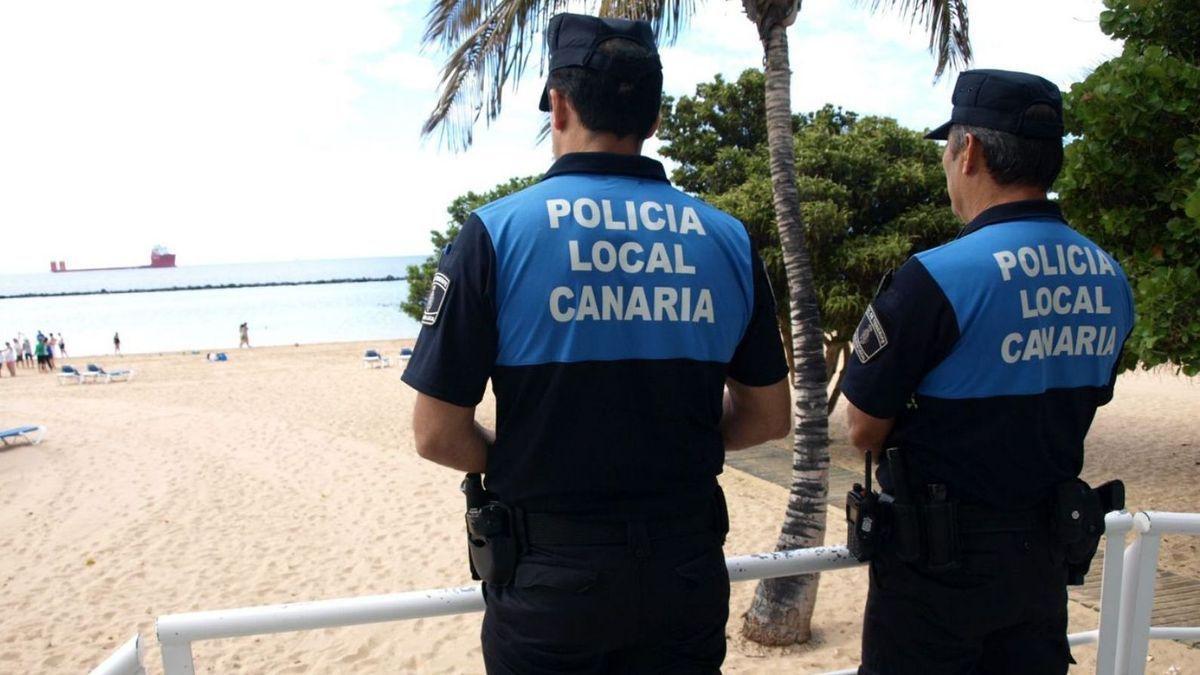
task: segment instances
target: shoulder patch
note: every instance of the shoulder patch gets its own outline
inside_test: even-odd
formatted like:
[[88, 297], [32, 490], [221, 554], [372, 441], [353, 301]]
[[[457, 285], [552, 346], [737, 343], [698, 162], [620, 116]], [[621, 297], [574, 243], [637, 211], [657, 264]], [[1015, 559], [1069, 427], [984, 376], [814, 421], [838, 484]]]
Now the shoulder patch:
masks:
[[860, 323], [856, 329], [852, 344], [855, 353], [861, 363], [866, 364], [888, 345], [888, 339], [878, 319], [873, 307], [869, 305]]
[[450, 285], [450, 279], [443, 273], [437, 272], [433, 278], [429, 295], [426, 301], [421, 324], [431, 327], [437, 323]]

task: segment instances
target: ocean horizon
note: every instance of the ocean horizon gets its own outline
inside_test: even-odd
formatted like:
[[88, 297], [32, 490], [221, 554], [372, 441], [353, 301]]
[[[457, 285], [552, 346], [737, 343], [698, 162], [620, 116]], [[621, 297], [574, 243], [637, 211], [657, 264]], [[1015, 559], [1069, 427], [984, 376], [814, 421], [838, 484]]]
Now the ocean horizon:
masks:
[[[0, 296], [46, 294], [52, 295], [0, 299], [0, 343], [22, 335], [32, 337], [38, 332], [62, 334], [70, 356], [113, 354], [113, 334], [120, 334], [122, 353], [141, 353], [231, 350], [239, 347], [238, 325], [248, 323], [251, 346], [265, 346], [415, 338], [421, 325], [401, 312], [400, 305], [407, 297], [406, 267], [424, 260], [425, 256], [385, 257], [92, 271], [86, 272], [0, 275]], [[155, 290], [164, 288], [240, 285], [242, 287], [189, 290]], [[390, 276], [395, 280], [339, 283], [313, 283], [342, 279], [384, 279]]]

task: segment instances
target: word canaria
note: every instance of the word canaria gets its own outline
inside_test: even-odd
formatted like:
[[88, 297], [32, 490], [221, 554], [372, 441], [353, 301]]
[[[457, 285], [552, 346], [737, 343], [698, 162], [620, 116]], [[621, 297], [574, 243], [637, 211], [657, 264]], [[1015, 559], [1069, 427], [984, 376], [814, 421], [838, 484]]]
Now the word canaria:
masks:
[[[579, 198], [572, 202], [565, 199], [558, 198], [546, 200], [550, 229], [560, 228], [560, 220], [570, 215], [575, 223], [583, 228], [592, 229], [602, 226], [604, 230], [633, 231], [640, 229], [651, 231], [667, 230], [673, 233], [707, 235], [695, 208], [685, 205], [677, 211], [676, 205], [668, 203], [664, 205], [651, 201], [643, 202], [623, 201], [624, 214], [614, 213], [614, 203], [604, 199], [598, 201], [588, 198]], [[618, 219], [621, 214], [625, 219]]]
[[710, 290], [706, 288], [699, 289], [693, 304], [693, 288], [656, 287], [648, 288], [640, 286], [585, 286], [580, 287], [578, 297], [572, 287], [560, 286], [553, 289], [549, 297], [549, 310], [555, 321], [562, 322], [594, 320], [607, 321], [700, 322], [715, 323], [713, 304]]
[[1084, 325], [1076, 327], [1067, 326], [1033, 329], [1026, 335], [1019, 333], [1011, 333], [1004, 338], [1001, 345], [1001, 357], [1007, 363], [1012, 364], [1022, 361], [1061, 356], [1104, 356], [1114, 354], [1117, 344], [1117, 327]]

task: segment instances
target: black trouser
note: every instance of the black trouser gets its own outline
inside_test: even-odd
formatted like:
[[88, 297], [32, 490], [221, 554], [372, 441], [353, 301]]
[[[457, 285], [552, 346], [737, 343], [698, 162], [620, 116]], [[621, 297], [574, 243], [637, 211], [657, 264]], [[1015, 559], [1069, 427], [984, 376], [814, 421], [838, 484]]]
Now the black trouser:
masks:
[[1047, 527], [1037, 531], [961, 535], [961, 566], [954, 571], [934, 574], [898, 560], [885, 543], [870, 565], [870, 584], [863, 626], [861, 675], [1021, 674], [1026, 675], [1061, 675], [1073, 662], [1067, 642], [1066, 573], [1061, 545], [1053, 542]]
[[728, 617], [729, 581], [721, 545], [722, 535], [712, 532], [650, 540], [637, 525], [631, 525], [629, 544], [592, 546], [532, 546], [519, 563], [511, 586], [485, 585], [486, 610], [482, 630], [483, 657], [488, 673], [531, 675], [555, 673], [719, 673], [725, 654], [725, 625]]

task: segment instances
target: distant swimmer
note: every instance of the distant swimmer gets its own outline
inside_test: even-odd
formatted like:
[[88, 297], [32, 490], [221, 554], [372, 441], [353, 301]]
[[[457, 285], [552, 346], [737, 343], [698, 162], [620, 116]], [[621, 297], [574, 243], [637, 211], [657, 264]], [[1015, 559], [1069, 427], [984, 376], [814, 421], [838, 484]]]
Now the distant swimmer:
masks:
[[243, 322], [239, 327], [239, 332], [240, 338], [239, 345], [239, 349], [244, 347], [249, 348], [251, 347], [248, 334], [248, 322]]
[[114, 353], [117, 355], [121, 355], [121, 341], [118, 333], [114, 333], [113, 339], [114, 349]]

